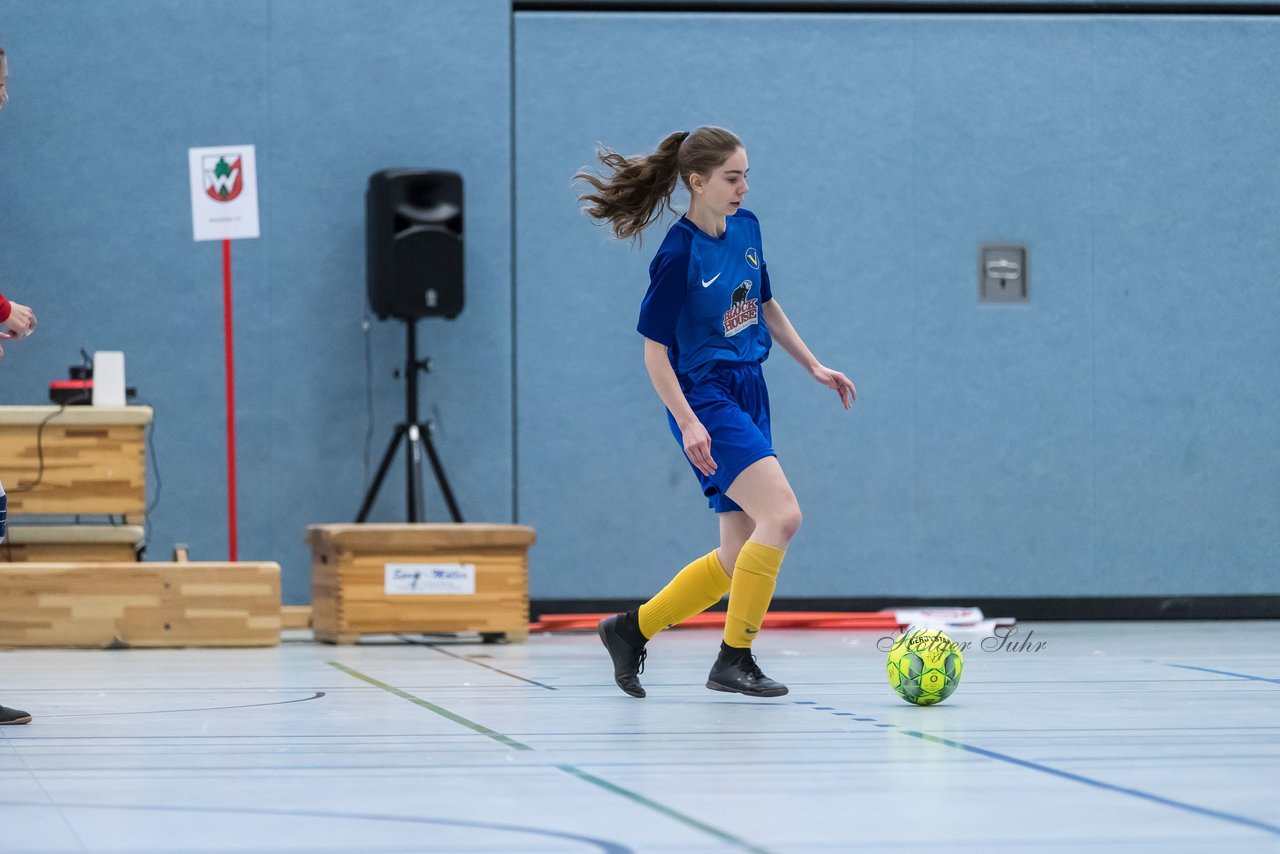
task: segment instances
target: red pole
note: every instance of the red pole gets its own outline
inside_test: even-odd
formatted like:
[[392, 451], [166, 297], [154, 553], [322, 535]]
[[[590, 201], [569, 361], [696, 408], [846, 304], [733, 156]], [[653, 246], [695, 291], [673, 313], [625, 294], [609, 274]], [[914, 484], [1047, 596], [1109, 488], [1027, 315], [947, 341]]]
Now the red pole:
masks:
[[227, 483], [228, 491], [229, 561], [238, 561], [236, 484], [234, 364], [232, 309], [231, 241], [225, 238], [222, 242], [223, 270], [226, 398], [226, 421], [228, 476]]

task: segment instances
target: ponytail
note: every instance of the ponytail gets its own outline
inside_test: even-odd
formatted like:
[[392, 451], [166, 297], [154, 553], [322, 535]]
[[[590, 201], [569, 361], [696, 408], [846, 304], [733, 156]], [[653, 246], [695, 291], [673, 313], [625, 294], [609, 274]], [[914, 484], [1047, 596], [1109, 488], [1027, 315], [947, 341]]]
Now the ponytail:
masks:
[[737, 136], [722, 128], [702, 127], [693, 132], [679, 131], [665, 137], [652, 154], [628, 158], [602, 146], [597, 155], [609, 174], [603, 178], [585, 171], [575, 174], [574, 179], [587, 181], [594, 190], [580, 196], [579, 200], [590, 204], [583, 210], [596, 220], [609, 222], [616, 239], [638, 238], [643, 230], [660, 216], [663, 207], [675, 213], [670, 201], [679, 178], [687, 183], [690, 173], [708, 174], [723, 163], [742, 143]]

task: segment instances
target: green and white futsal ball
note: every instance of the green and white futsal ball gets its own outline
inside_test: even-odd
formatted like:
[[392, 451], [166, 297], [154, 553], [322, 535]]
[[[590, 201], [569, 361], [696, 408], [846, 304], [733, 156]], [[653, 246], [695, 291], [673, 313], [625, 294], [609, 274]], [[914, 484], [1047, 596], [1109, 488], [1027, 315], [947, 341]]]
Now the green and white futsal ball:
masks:
[[943, 701], [954, 692], [959, 683], [963, 668], [963, 654], [959, 645], [941, 630], [910, 628], [894, 642], [888, 654], [886, 664], [889, 683], [903, 700], [918, 705], [932, 705]]

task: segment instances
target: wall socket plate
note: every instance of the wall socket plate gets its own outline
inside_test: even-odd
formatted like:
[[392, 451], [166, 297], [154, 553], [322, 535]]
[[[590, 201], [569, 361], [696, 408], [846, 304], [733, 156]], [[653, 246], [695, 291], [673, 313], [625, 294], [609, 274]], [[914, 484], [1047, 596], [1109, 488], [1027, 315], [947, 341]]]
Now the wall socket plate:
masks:
[[984, 245], [980, 247], [979, 260], [979, 302], [1019, 303], [1029, 301], [1028, 254], [1026, 246], [1005, 244], [1001, 245]]

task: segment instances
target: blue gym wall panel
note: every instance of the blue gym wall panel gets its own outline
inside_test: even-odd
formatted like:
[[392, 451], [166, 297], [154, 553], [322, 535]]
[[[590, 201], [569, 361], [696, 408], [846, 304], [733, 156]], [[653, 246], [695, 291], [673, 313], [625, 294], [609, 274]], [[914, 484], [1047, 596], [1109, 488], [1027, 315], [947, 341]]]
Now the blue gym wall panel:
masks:
[[1280, 397], [1276, 393], [1276, 370], [1280, 359], [1280, 18], [1103, 19], [1095, 24], [1094, 352], [1096, 559], [1087, 585], [1129, 594], [1169, 588], [1187, 594], [1275, 594], [1280, 573]]
[[[186, 151], [191, 146], [253, 142], [258, 152], [262, 238], [234, 242], [241, 558], [279, 560], [289, 603], [309, 600], [309, 557], [301, 537], [309, 523], [352, 521], [364, 490], [366, 428], [364, 190], [369, 173], [392, 166], [459, 170], [466, 181], [467, 307], [455, 322], [427, 318], [419, 324], [420, 352], [433, 358], [435, 372], [424, 380], [422, 413], [436, 422], [435, 437], [464, 513], [471, 521], [512, 521], [510, 246], [510, 11], [507, 2], [463, 0], [440, 2], [168, 2], [153, 0], [107, 4], [0, 0], [0, 40], [10, 56], [12, 100], [0, 114], [0, 292], [34, 306], [41, 319], [40, 334], [11, 348], [0, 367], [0, 404], [46, 401], [48, 381], [65, 376], [79, 349], [124, 349], [128, 379], [156, 409], [156, 445], [164, 491], [150, 522], [151, 558], [165, 558], [175, 541], [188, 542], [194, 559], [226, 558], [220, 245], [192, 242]], [[405, 409], [402, 387], [390, 374], [405, 359], [402, 324], [374, 322], [370, 331], [374, 399], [373, 466]], [[374, 508], [373, 520], [404, 520], [403, 464], [398, 460]], [[428, 469], [427, 512], [435, 522], [447, 518]]]
[[[1255, 17], [1038, 15], [516, 14], [516, 92], [510, 90], [511, 15], [506, 2], [246, 2], [0, 3], [0, 41], [10, 52], [13, 101], [0, 114], [0, 291], [38, 309], [42, 331], [0, 361], [0, 403], [38, 403], [84, 349], [125, 349], [129, 380], [157, 410], [156, 445], [165, 489], [151, 523], [152, 558], [184, 540], [198, 560], [225, 555], [220, 264], [217, 245], [192, 243], [184, 156], [187, 146], [250, 141], [258, 146], [264, 237], [235, 243], [241, 556], [282, 562], [287, 602], [308, 599], [304, 525], [352, 519], [366, 480], [363, 193], [368, 173], [394, 165], [459, 170], [467, 182], [467, 309], [457, 321], [423, 320], [420, 349], [437, 368], [423, 383], [423, 406], [468, 519], [535, 524], [531, 591], [538, 598], [644, 596], [716, 541], [716, 529], [648, 384], [634, 323], [660, 227], [636, 251], [615, 243], [580, 214], [569, 179], [601, 141], [631, 153], [649, 150], [667, 131], [708, 121], [734, 127], [749, 142], [752, 193], [779, 299], [820, 358], [852, 375], [863, 398], [851, 414], [777, 350], [768, 365], [777, 445], [806, 515], [778, 591], [783, 596], [1248, 594], [1272, 592], [1280, 548], [1280, 417], [1271, 379], [1280, 351], [1280, 178], [1273, 167], [1280, 154], [1280, 21]], [[1031, 303], [1010, 307], [977, 303], [978, 244], [1024, 242], [1030, 250]], [[403, 328], [373, 322], [374, 464], [402, 411]], [[395, 464], [372, 518], [392, 521], [404, 513], [402, 466]], [[428, 514], [442, 520], [445, 511], [428, 476]], [[514, 97], [517, 195], [510, 194]], [[518, 252], [511, 282], [512, 204]]]
[[[533, 580], [536, 597], [643, 597], [716, 541], [716, 532], [644, 373], [634, 321], [662, 226], [652, 229], [638, 251], [619, 245], [578, 211], [568, 176], [591, 161], [597, 140], [630, 154], [650, 151], [666, 132], [703, 123], [728, 125], [746, 138], [752, 169], [747, 206], [760, 214], [775, 293], [817, 355], [858, 382], [861, 401], [848, 415], [777, 347], [768, 364], [777, 449], [806, 514], [778, 587], [781, 596], [1057, 596], [1262, 593], [1273, 591], [1280, 530], [1280, 433], [1268, 376], [1280, 355], [1276, 197], [1276, 20], [1060, 15], [519, 14], [516, 31], [518, 432], [520, 516], [540, 529]], [[1028, 245], [1031, 299], [1025, 306], [978, 303], [978, 246], [1006, 241]]]

